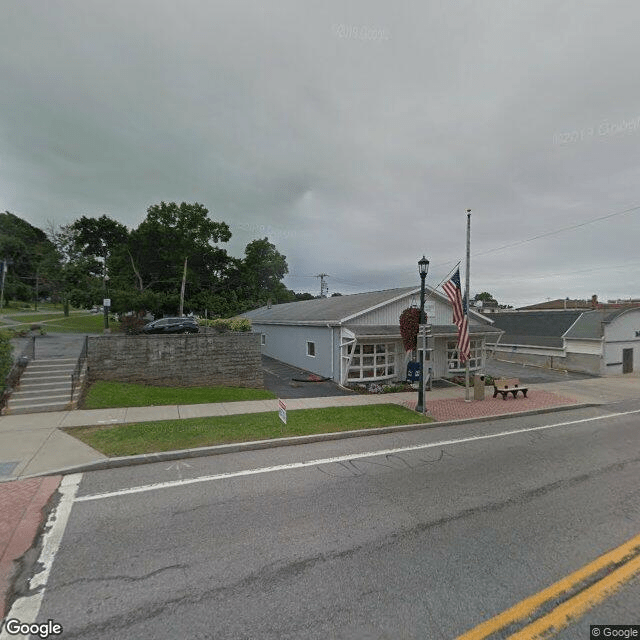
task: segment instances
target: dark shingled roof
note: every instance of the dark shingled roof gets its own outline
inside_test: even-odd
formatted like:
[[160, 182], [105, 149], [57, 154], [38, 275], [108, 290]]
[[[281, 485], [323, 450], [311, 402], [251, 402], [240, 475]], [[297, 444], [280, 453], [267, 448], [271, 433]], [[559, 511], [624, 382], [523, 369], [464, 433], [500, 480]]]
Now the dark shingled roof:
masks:
[[[419, 304], [420, 292], [420, 287], [406, 287], [393, 289], [309, 300], [274, 305], [246, 312], [242, 314], [256, 324], [314, 324], [318, 325], [337, 324], [366, 311], [397, 299], [405, 298], [409, 302], [414, 301]], [[432, 299], [436, 297], [448, 303], [447, 298], [427, 285], [427, 293]], [[477, 320], [482, 315], [472, 310], [469, 314]], [[491, 325], [491, 319], [486, 319], [488, 325]]]
[[573, 339], [599, 339], [603, 337], [604, 333], [604, 329], [603, 324], [609, 323], [622, 314], [634, 308], [632, 306], [615, 310], [598, 310], [585, 312], [570, 329], [565, 335], [566, 338]]
[[606, 315], [613, 315], [609, 312], [601, 311], [589, 311], [582, 314], [572, 326], [565, 334], [565, 338], [576, 339], [600, 339], [603, 335], [603, 322]]
[[420, 287], [402, 288], [332, 297], [286, 303], [264, 307], [241, 314], [255, 323], [316, 323], [320, 324], [337, 323], [348, 317], [397, 298], [417, 293], [419, 298]]
[[557, 311], [510, 312], [502, 313], [497, 313], [492, 316], [494, 320], [494, 326], [505, 332], [500, 341], [501, 344], [510, 344], [555, 347], [563, 347], [562, 337], [565, 333], [584, 312], [581, 310]]

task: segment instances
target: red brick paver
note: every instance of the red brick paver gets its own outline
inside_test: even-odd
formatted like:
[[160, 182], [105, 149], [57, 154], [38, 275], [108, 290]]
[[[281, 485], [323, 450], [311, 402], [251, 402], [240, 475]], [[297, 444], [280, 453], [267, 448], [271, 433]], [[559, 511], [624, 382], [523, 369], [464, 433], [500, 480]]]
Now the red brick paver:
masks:
[[[515, 400], [511, 395], [504, 401], [501, 396], [494, 398], [490, 396], [480, 401], [466, 402], [464, 398], [445, 399], [429, 401], [427, 392], [426, 405], [427, 413], [432, 416], [438, 421], [442, 421], [489, 416], [495, 416], [566, 405], [576, 404], [577, 400], [542, 390], [530, 390], [524, 399], [520, 393]], [[416, 403], [412, 402], [409, 408], [414, 409]], [[473, 397], [473, 389], [470, 396]]]
[[42, 478], [36, 478], [0, 483], [0, 620], [5, 614], [6, 602], [10, 581], [15, 568], [14, 562], [24, 554], [32, 545], [43, 518], [42, 510], [58, 487], [62, 476], [50, 476]]

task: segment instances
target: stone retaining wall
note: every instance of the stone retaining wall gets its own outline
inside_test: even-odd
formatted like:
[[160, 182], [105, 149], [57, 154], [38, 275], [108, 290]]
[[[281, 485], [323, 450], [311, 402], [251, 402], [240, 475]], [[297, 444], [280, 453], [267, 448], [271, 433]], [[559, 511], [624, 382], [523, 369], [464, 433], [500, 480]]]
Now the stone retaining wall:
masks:
[[94, 336], [88, 338], [88, 373], [90, 381], [101, 380], [142, 383], [161, 386], [234, 386], [256, 388], [263, 388], [264, 382], [261, 358], [260, 335], [255, 333], [238, 333], [218, 334], [208, 333], [173, 335], [138, 335], [130, 336], [116, 335]]

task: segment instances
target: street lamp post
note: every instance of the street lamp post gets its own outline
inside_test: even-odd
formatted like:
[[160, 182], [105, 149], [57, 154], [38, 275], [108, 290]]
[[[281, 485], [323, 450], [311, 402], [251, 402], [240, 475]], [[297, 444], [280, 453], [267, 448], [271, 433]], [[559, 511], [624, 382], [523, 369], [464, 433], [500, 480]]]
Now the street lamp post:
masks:
[[104, 332], [109, 334], [109, 316], [108, 318], [109, 311], [110, 301], [108, 297], [108, 285], [109, 277], [106, 273], [104, 276], [104, 286], [105, 296], [103, 301], [104, 321]]
[[[418, 262], [419, 273], [421, 280], [421, 288], [420, 307], [419, 320], [420, 332], [423, 333], [426, 324], [425, 307], [425, 281], [429, 266], [429, 261], [424, 255]], [[425, 346], [423, 343], [423, 348], [421, 353], [419, 373], [419, 382], [418, 399], [416, 411], [423, 414], [425, 410], [424, 393], [424, 368]]]

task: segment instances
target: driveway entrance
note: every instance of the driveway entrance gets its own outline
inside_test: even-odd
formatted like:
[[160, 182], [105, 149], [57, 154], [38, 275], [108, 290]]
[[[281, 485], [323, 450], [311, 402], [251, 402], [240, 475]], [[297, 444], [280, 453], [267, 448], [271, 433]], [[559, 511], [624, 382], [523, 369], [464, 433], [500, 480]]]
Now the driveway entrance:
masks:
[[309, 372], [287, 364], [270, 357], [262, 355], [262, 360], [264, 379], [264, 388], [276, 394], [280, 398], [303, 398], [354, 395], [354, 392], [347, 391], [331, 380], [323, 381], [309, 381], [318, 377]]
[[598, 376], [587, 374], [557, 371], [540, 367], [536, 367], [499, 361], [494, 359], [489, 359], [486, 364], [486, 373], [496, 378], [519, 378], [522, 384], [530, 384], [556, 382], [590, 379]]

